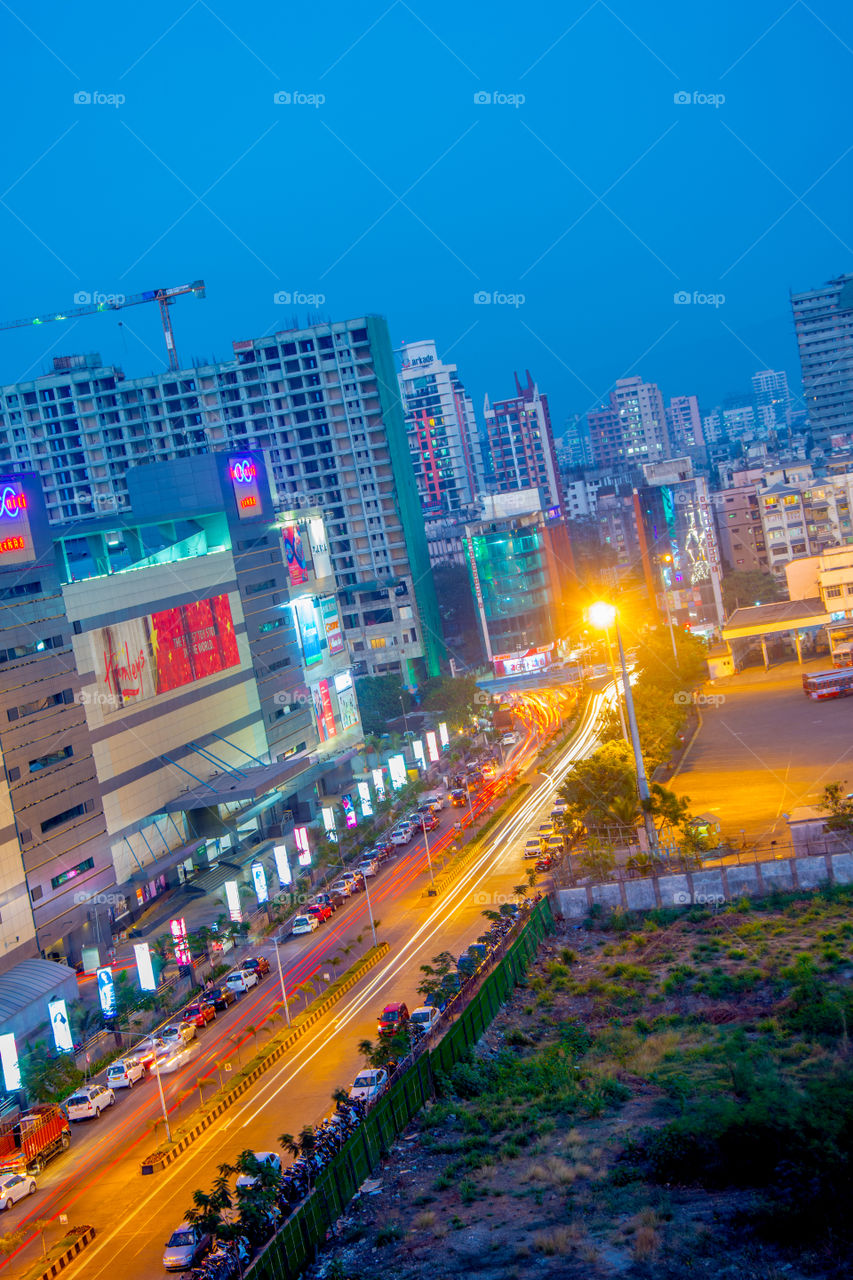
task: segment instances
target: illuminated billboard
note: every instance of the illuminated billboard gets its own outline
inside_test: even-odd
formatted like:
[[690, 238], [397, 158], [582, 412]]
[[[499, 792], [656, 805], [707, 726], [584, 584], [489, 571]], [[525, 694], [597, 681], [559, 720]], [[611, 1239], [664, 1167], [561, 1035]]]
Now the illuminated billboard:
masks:
[[235, 881], [231, 880], [225, 882], [224, 886], [230, 921], [236, 923], [242, 922], [242, 916], [238, 883]]
[[345, 818], [345, 825], [349, 830], [357, 826], [357, 817], [351, 794], [346, 794], [341, 796], [341, 802]]
[[426, 760], [423, 743], [420, 739], [413, 739], [412, 746], [415, 759], [425, 770], [427, 761]]
[[98, 994], [101, 1008], [105, 1018], [114, 1018], [117, 1013], [117, 1000], [113, 976], [110, 968], [105, 967], [97, 969], [97, 976]]
[[282, 845], [274, 846], [273, 852], [280, 883], [281, 887], [286, 887], [292, 883], [292, 875], [289, 863], [286, 846]]
[[229, 462], [229, 472], [238, 513], [241, 520], [259, 516], [262, 512], [262, 508], [257, 465], [252, 457], [230, 457]]
[[320, 605], [320, 609], [322, 616], [325, 635], [330, 655], [340, 654], [344, 647], [344, 641], [339, 618], [336, 599], [332, 596], [322, 598]]
[[251, 871], [254, 886], [258, 904], [261, 905], [269, 900], [269, 895], [265, 870], [261, 863], [257, 862], [252, 864]]
[[48, 1013], [56, 1049], [60, 1052], [73, 1052], [73, 1039], [69, 1022], [66, 1002], [62, 998], [48, 1002]]
[[373, 809], [370, 792], [369, 783], [366, 781], [359, 781], [357, 787], [361, 805], [362, 813], [365, 818], [373, 817]]
[[321, 741], [326, 741], [338, 735], [335, 721], [328, 679], [323, 679], [311, 688], [312, 697], [319, 736]]
[[374, 786], [378, 802], [383, 802], [386, 797], [386, 793], [384, 779], [381, 767], [373, 768], [372, 774]]
[[447, 748], [449, 744], [449, 736], [446, 722], [441, 722], [439, 725], [439, 737], [442, 748]]
[[297, 601], [295, 605], [295, 612], [303, 653], [304, 665], [308, 667], [322, 660], [321, 640], [315, 605], [311, 599], [303, 598]]
[[135, 704], [198, 681], [241, 664], [228, 595], [223, 594], [95, 630], [91, 634], [93, 658], [101, 702], [116, 707]]
[[13, 1033], [0, 1035], [0, 1060], [2, 1068], [5, 1090], [10, 1093], [21, 1089], [22, 1085], [21, 1074], [15, 1037]]
[[335, 689], [337, 693], [340, 719], [342, 728], [345, 730], [358, 724], [359, 720], [357, 697], [353, 682], [351, 671], [347, 670], [334, 676]]
[[188, 942], [187, 930], [185, 920], [183, 918], [170, 920], [170, 929], [174, 946], [175, 960], [179, 966], [191, 964], [192, 960]]
[[394, 790], [399, 790], [405, 786], [407, 779], [405, 759], [401, 753], [390, 757], [388, 761], [388, 765], [390, 773], [391, 784]]
[[336, 827], [334, 808], [330, 807], [322, 807], [322, 815], [323, 825], [327, 839], [332, 842], [337, 843], [338, 837]]
[[307, 580], [304, 551], [300, 532], [295, 524], [289, 524], [282, 527], [285, 557], [292, 586], [302, 586]]
[[20, 481], [2, 478], [0, 482], [0, 567], [31, 562], [36, 559], [29, 519], [27, 498]]
[[439, 758], [439, 753], [436, 735], [432, 730], [426, 733], [426, 742], [428, 755], [431, 762], [436, 762]]
[[311, 866], [311, 854], [307, 826], [294, 827], [294, 836], [298, 854], [298, 861], [300, 866]]
[[134, 950], [139, 980], [140, 989], [144, 991], [154, 991], [157, 987], [157, 981], [153, 969], [149, 944], [145, 943], [134, 944]]

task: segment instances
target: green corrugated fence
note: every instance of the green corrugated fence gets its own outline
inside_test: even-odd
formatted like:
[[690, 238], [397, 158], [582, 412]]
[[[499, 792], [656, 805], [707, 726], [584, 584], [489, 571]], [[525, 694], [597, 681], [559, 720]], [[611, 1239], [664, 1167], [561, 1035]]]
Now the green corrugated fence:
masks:
[[358, 1187], [371, 1175], [409, 1121], [435, 1093], [434, 1071], [447, 1071], [480, 1038], [527, 969], [544, 934], [554, 928], [549, 899], [544, 898], [535, 904], [520, 935], [485, 980], [459, 1017], [430, 1052], [419, 1055], [374, 1106], [351, 1138], [318, 1178], [312, 1193], [285, 1223], [246, 1274], [253, 1280], [296, 1280], [306, 1265], [315, 1258], [318, 1244], [325, 1240], [329, 1227], [341, 1216]]

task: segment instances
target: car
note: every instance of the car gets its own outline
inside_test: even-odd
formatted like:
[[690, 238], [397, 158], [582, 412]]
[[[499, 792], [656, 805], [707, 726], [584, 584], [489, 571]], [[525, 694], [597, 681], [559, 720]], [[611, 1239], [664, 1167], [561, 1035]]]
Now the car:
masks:
[[536, 838], [527, 841], [524, 847], [523, 855], [525, 859], [534, 858], [538, 858], [541, 853], [540, 839]]
[[378, 1098], [387, 1085], [388, 1079], [388, 1072], [383, 1069], [366, 1069], [357, 1076], [349, 1090], [350, 1099], [370, 1102]]
[[551, 869], [553, 860], [550, 855], [546, 853], [535, 863], [535, 870], [542, 872], [545, 872]]
[[[282, 1162], [280, 1157], [276, 1152], [253, 1152], [254, 1157], [260, 1164], [269, 1165], [280, 1175], [282, 1171]], [[255, 1186], [258, 1180], [256, 1176], [244, 1173], [237, 1177], [235, 1185], [237, 1189], [247, 1189]]]
[[161, 1028], [158, 1033], [163, 1040], [172, 1047], [184, 1045], [196, 1038], [196, 1028], [194, 1022], [182, 1020]]
[[342, 873], [341, 879], [348, 883], [352, 884], [354, 892], [360, 891], [364, 883], [364, 879], [360, 872], [356, 871], [347, 871]]
[[227, 986], [221, 984], [206, 988], [205, 993], [205, 999], [213, 1004], [214, 1008], [219, 1011], [226, 1010], [229, 1004], [233, 1003], [236, 999], [235, 993]]
[[490, 760], [483, 763], [481, 767], [484, 777], [488, 779], [492, 779], [496, 777], [497, 771], [497, 767], [494, 761]]
[[334, 894], [339, 894], [343, 898], [348, 898], [355, 891], [349, 881], [339, 880], [332, 885], [331, 892]]
[[191, 1023], [197, 1027], [203, 1028], [216, 1018], [216, 1007], [211, 1000], [204, 998], [193, 1002], [185, 1008], [181, 1016], [183, 1020]]
[[517, 735], [513, 732], [508, 732], [503, 734], [500, 740], [503, 746], [514, 746], [517, 741]]
[[395, 847], [388, 841], [375, 845], [369, 856], [376, 862], [378, 866], [381, 866], [390, 859], [395, 851]]
[[321, 904], [314, 904], [305, 908], [304, 914], [312, 916], [317, 920], [318, 924], [325, 922], [325, 920], [331, 917], [332, 913], [331, 908]]
[[373, 858], [364, 858], [359, 864], [358, 870], [365, 878], [374, 876], [378, 870], [378, 862]]
[[172, 1234], [165, 1246], [163, 1257], [163, 1266], [168, 1271], [188, 1271], [209, 1249], [211, 1241], [210, 1235], [187, 1221], [183, 1221]]
[[409, 1012], [405, 1003], [400, 1002], [387, 1005], [380, 1015], [378, 1023], [378, 1031], [380, 1035], [391, 1035], [405, 1028], [409, 1020]]
[[65, 1105], [66, 1113], [70, 1122], [76, 1122], [86, 1119], [99, 1117], [102, 1111], [115, 1104], [115, 1094], [109, 1086], [96, 1084], [83, 1087], [78, 1090], [67, 1099]]
[[34, 1194], [37, 1189], [36, 1181], [32, 1176], [19, 1173], [7, 1173], [0, 1176], [0, 1207], [6, 1210], [11, 1209], [13, 1203], [29, 1195]]
[[424, 1007], [436, 1010], [438, 1013], [442, 1013], [446, 1008], [450, 998], [448, 994], [442, 991], [425, 996]]
[[291, 933], [296, 936], [313, 933], [319, 926], [319, 922], [316, 916], [308, 914], [302, 914], [295, 917], [292, 924]]
[[455, 788], [450, 792], [451, 804], [454, 807], [464, 807], [468, 802], [467, 792], [461, 788]]
[[437, 828], [439, 824], [438, 819], [432, 810], [428, 808], [418, 815], [419, 823], [421, 830], [431, 831]]
[[146, 1070], [150, 1070], [154, 1062], [159, 1058], [170, 1055], [172, 1048], [159, 1034], [149, 1036], [138, 1044], [134, 1050], [134, 1055], [140, 1059]]
[[338, 891], [332, 890], [332, 891], [317, 893], [314, 897], [313, 903], [326, 906], [333, 912], [345, 902], [345, 895]]
[[426, 1005], [414, 1010], [411, 1015], [411, 1024], [414, 1031], [420, 1036], [428, 1035], [434, 1028], [440, 1017], [440, 1012], [438, 1008]]
[[236, 969], [227, 975], [225, 979], [225, 985], [237, 994], [242, 994], [247, 992], [254, 986], [258, 984], [258, 975], [251, 970], [247, 969]]
[[136, 1082], [145, 1078], [146, 1068], [142, 1060], [135, 1056], [128, 1056], [110, 1064], [107, 1070], [106, 1083], [112, 1089], [125, 1087], [132, 1089]]
[[374, 853], [381, 855], [382, 854], [389, 854], [392, 850], [393, 846], [388, 838], [383, 836], [379, 838], [374, 846]]
[[402, 828], [395, 828], [390, 834], [390, 840], [394, 846], [403, 846], [407, 844], [411, 841], [413, 834], [413, 829], [409, 826]]
[[245, 958], [241, 962], [241, 967], [245, 969], [251, 969], [257, 973], [259, 980], [264, 976], [270, 973], [270, 964], [266, 957], [262, 955], [256, 955]]

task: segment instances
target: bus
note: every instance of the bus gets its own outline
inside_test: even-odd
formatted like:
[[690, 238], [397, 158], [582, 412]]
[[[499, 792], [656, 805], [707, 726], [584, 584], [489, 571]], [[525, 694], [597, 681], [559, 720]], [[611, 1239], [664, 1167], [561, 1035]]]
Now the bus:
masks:
[[853, 695], [853, 668], [806, 674], [802, 678], [803, 689], [807, 696], [815, 700], [842, 697]]

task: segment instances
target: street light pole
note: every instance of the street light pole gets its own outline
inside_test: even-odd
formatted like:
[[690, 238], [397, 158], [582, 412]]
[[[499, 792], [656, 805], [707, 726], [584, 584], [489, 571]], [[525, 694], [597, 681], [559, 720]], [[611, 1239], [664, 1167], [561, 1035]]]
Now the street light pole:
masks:
[[274, 940], [281, 990], [287, 1025], [289, 1028], [291, 1021], [281, 962], [278, 937]]
[[172, 1144], [172, 1136], [161, 1078], [159, 1059], [155, 1056], [153, 1064], [158, 1081], [159, 1093], [167, 1138], [168, 1142]]
[[628, 744], [629, 740], [628, 734], [626, 726], [621, 694], [619, 688], [619, 681], [616, 673], [616, 669], [613, 654], [609, 628], [605, 626], [605, 635], [609, 661], [610, 666], [616, 688], [616, 697], [623, 740]]
[[424, 823], [423, 830], [424, 840], [428, 863], [430, 879], [431, 893], [435, 893], [434, 883], [434, 879], [428, 835], [426, 826]]
[[373, 935], [374, 947], [378, 947], [378, 943], [371, 902], [368, 881], [368, 876], [363, 877], [365, 888], [366, 898], [370, 923]]
[[[663, 591], [666, 615], [676, 669], [679, 669], [679, 662], [668, 593], [666, 580], [661, 569], [661, 580]], [[658, 557], [658, 563], [660, 568], [661, 563], [672, 565], [673, 561], [671, 554]]]
[[642, 754], [632, 694], [619, 624], [614, 610], [614, 624], [621, 666], [625, 701], [637, 776], [638, 791], [643, 811], [644, 824], [650, 851], [654, 857], [659, 857], [659, 849], [657, 833], [652, 816], [647, 807], [650, 797], [650, 790]]

